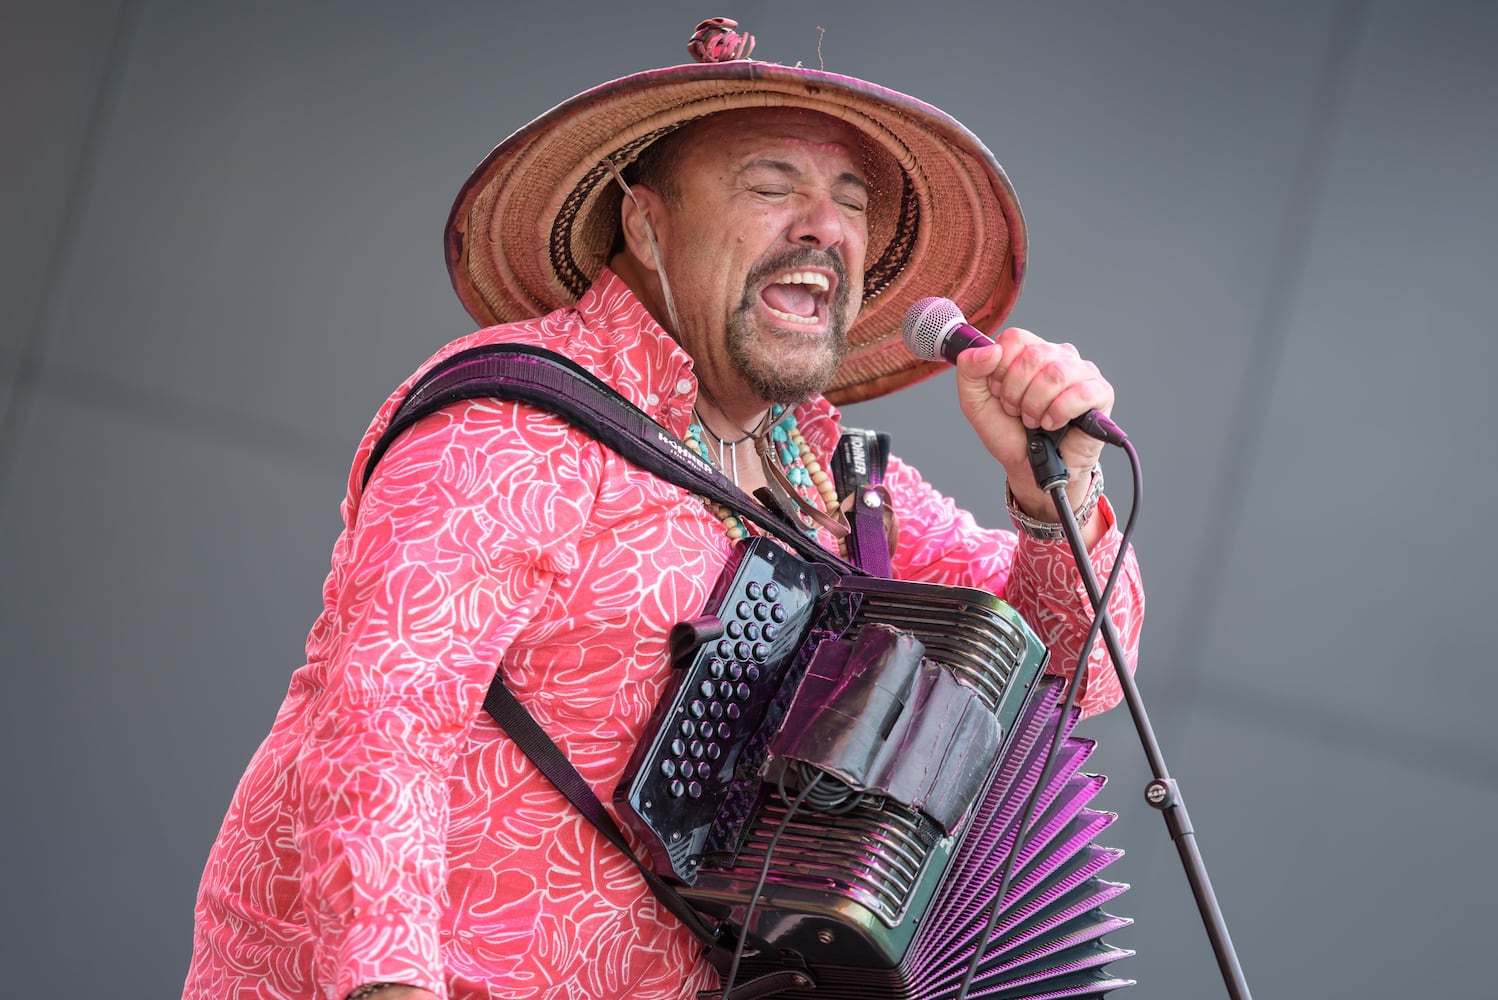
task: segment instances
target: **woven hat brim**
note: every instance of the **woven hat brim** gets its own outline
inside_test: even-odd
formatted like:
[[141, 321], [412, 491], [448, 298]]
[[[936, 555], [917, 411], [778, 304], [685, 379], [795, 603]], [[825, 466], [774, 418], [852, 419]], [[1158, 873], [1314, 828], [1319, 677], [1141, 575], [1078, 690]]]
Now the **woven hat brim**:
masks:
[[591, 89], [555, 107], [505, 139], [479, 164], [460, 191], [446, 226], [445, 253], [454, 287], [468, 312], [483, 325], [523, 320], [573, 304], [605, 264], [618, 223], [619, 194], [605, 160], [622, 169], [653, 141], [697, 117], [734, 109], [786, 107], [814, 111], [845, 121], [869, 138], [872, 191], [863, 306], [849, 333], [849, 352], [824, 394], [836, 404], [872, 399], [944, 370], [947, 365], [916, 359], [904, 345], [901, 327], [906, 310], [918, 299], [935, 294], [950, 297], [977, 328], [994, 329], [1012, 309], [1023, 282], [1027, 248], [1024, 218], [1008, 178], [988, 148], [958, 121], [917, 99], [854, 78], [796, 67], [743, 60], [725, 63], [689, 64], [634, 74]]

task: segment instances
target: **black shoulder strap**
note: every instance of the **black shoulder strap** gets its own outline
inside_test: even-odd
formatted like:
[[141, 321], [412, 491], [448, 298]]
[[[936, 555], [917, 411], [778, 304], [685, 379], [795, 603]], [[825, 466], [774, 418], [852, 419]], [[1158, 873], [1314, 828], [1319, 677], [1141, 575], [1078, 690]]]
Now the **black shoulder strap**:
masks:
[[889, 497], [882, 485], [887, 464], [891, 440], [888, 434], [860, 429], [845, 429], [833, 457], [833, 473], [840, 501], [850, 528], [849, 557], [861, 569], [874, 576], [891, 577], [890, 537], [887, 533]]
[[524, 402], [558, 415], [650, 473], [725, 506], [770, 533], [808, 560], [825, 563], [844, 575], [857, 574], [858, 570], [755, 502], [682, 441], [580, 365], [546, 349], [518, 344], [491, 344], [459, 352], [424, 374], [413, 386], [369, 456], [361, 482], [366, 485], [378, 461], [399, 434], [422, 417], [460, 400], [488, 397]]
[[[858, 571], [790, 526], [774, 519], [680, 440], [586, 370], [558, 354], [526, 345], [494, 344], [459, 352], [423, 375], [412, 388], [370, 453], [360, 482], [366, 486], [375, 466], [397, 436], [420, 418], [460, 400], [488, 397], [525, 402], [559, 415], [652, 474], [728, 506], [807, 557], [827, 563], [845, 575]], [[594, 826], [635, 864], [656, 896], [700, 941], [710, 962], [722, 970], [733, 945], [725, 926], [713, 927], [676, 891], [638, 859], [615, 821], [566, 756], [504, 684], [501, 671], [496, 672], [483, 704], [486, 711], [536, 766]], [[733, 1000], [743, 1000], [812, 984], [802, 972], [780, 972], [749, 982], [734, 991]]]

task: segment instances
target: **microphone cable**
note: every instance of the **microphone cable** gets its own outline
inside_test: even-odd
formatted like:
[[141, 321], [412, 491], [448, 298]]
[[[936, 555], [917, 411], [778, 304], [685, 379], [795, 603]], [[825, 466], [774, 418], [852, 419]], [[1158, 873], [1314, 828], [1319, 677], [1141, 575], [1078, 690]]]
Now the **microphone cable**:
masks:
[[826, 773], [818, 769], [793, 801], [785, 793], [783, 771], [779, 783], [779, 790], [783, 801], [788, 803], [786, 814], [777, 826], [767, 844], [763, 863], [757, 881], [747, 904], [741, 932], [735, 946], [729, 970], [723, 981], [720, 1000], [732, 1000], [732, 992], [749, 933], [753, 914], [768, 878], [774, 852], [781, 838], [804, 802], [810, 798], [817, 789]]

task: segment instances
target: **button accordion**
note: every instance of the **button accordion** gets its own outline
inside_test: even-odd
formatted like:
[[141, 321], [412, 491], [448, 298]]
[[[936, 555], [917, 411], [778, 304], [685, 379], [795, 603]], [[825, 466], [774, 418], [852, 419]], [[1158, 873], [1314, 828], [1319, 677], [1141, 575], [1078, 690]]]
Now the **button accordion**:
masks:
[[1007, 604], [984, 591], [848, 576], [797, 558], [765, 538], [740, 542], [698, 619], [678, 625], [672, 636], [676, 670], [614, 794], [620, 817], [645, 846], [655, 867], [700, 913], [733, 927], [743, 940], [737, 982], [794, 970], [805, 987], [775, 994], [828, 1000], [1095, 997], [1133, 982], [1113, 976], [1106, 964], [1132, 954], [1104, 942], [1103, 935], [1132, 923], [1102, 909], [1127, 887], [1098, 877], [1122, 852], [1093, 843], [1114, 815], [1087, 808], [1105, 780], [1081, 771], [1094, 743], [1071, 735], [1077, 713], [1062, 713], [1063, 681], [1044, 674], [1046, 648]]

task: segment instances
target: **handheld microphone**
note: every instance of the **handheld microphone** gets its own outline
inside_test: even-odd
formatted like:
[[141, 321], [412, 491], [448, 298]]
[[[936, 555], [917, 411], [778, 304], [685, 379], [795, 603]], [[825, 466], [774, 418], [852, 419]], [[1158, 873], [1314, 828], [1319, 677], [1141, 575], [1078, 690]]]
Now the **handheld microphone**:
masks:
[[[959, 353], [973, 347], [990, 345], [994, 342], [987, 334], [968, 324], [960, 308], [949, 299], [934, 296], [920, 299], [906, 311], [902, 328], [904, 343], [917, 358], [930, 361], [945, 360], [955, 365]], [[1127, 437], [1119, 427], [1098, 410], [1093, 409], [1069, 421], [1070, 425], [1099, 440], [1122, 447], [1127, 443]]]

